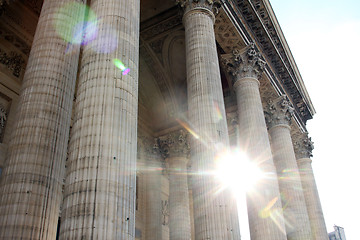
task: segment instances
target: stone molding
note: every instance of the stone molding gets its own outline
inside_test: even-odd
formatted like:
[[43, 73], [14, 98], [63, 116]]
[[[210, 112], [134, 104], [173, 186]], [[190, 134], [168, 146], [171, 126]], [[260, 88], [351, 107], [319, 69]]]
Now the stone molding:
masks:
[[188, 158], [190, 151], [190, 146], [188, 138], [188, 133], [185, 131], [181, 129], [182, 130], [175, 131], [166, 135], [162, 136], [157, 139], [157, 142], [159, 147], [159, 151], [164, 159], [176, 157], [181, 157]]
[[313, 148], [314, 150], [314, 144], [311, 139], [312, 138], [308, 136], [308, 133], [302, 133], [301, 135], [295, 143], [294, 145], [294, 149], [296, 157], [296, 159], [298, 159], [309, 158], [313, 156], [312, 153]]
[[222, 55], [221, 63], [225, 67], [225, 71], [227, 71], [233, 78], [233, 82], [234, 86], [238, 80], [245, 78], [251, 78], [260, 79], [261, 76], [265, 68], [266, 63], [263, 59], [262, 55], [256, 50], [254, 42], [247, 46], [244, 52], [238, 49], [234, 49], [231, 54], [226, 54]]
[[294, 109], [291, 102], [288, 99], [286, 95], [282, 95], [274, 101], [270, 100], [265, 111], [265, 118], [268, 128], [269, 129], [270, 129], [275, 126], [282, 125], [290, 126], [292, 117], [294, 112]]

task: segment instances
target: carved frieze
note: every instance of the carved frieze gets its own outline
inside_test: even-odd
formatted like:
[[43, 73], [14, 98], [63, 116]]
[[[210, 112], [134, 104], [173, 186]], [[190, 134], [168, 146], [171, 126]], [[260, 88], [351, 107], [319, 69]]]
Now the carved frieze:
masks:
[[14, 52], [10, 52], [10, 54], [9, 54], [4, 51], [0, 49], [0, 63], [6, 66], [12, 73], [15, 77], [20, 77], [22, 71], [25, 67], [25, 61], [22, 57], [22, 56]]
[[178, 26], [182, 26], [182, 20], [180, 15], [174, 15], [164, 21], [159, 22], [154, 24], [152, 24], [144, 29], [141, 29], [141, 38], [144, 40], [150, 40], [171, 30], [172, 30]]
[[238, 49], [234, 49], [232, 53], [228, 54], [222, 55], [222, 59], [221, 61], [226, 70], [229, 74], [233, 76], [233, 83], [240, 79], [248, 77], [253, 78], [260, 79], [261, 75], [265, 68], [266, 64], [261, 55], [255, 48], [255, 46], [253, 43], [248, 46], [246, 50], [242, 52]]
[[5, 27], [1, 26], [0, 29], [0, 40], [3, 40], [11, 44], [20, 51], [26, 56], [28, 56], [30, 52], [31, 47], [31, 41], [25, 40], [18, 36], [13, 32]]
[[265, 113], [265, 117], [267, 125], [269, 129], [277, 125], [281, 125], [282, 124], [290, 126], [291, 122], [291, 119], [294, 112], [294, 109], [291, 103], [288, 99], [286, 95], [282, 95], [274, 101], [270, 100], [266, 108]]
[[235, 48], [242, 49], [246, 46], [237, 30], [229, 19], [225, 12], [224, 11], [220, 11], [220, 12], [216, 17], [214, 29], [217, 42], [225, 52], [226, 53], [231, 53], [231, 51]]
[[190, 147], [188, 139], [188, 132], [187, 132], [183, 130], [179, 130], [168, 134], [164, 136], [159, 137], [158, 140], [159, 149], [164, 159], [174, 157], [188, 157], [190, 151]]
[[296, 159], [309, 158], [313, 156], [312, 153], [313, 148], [314, 150], [314, 144], [311, 139], [308, 135], [308, 133], [302, 133], [296, 141], [295, 140], [294, 146], [294, 150], [296, 155]]

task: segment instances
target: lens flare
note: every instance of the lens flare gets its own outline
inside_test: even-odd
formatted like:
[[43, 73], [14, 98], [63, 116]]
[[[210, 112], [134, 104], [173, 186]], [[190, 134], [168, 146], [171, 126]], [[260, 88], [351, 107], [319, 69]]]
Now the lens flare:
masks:
[[58, 35], [64, 40], [69, 43], [74, 44], [86, 44], [91, 41], [96, 37], [97, 31], [97, 18], [95, 13], [89, 7], [84, 4], [74, 2], [63, 5], [57, 12], [55, 16], [54, 27]]
[[229, 187], [237, 194], [241, 194], [242, 192], [246, 192], [251, 191], [258, 181], [260, 181], [264, 176], [263, 172], [253, 163], [249, 160], [245, 153], [238, 150], [225, 150], [220, 152], [216, 158], [216, 176], [223, 182], [224, 186]]
[[216, 120], [217, 122], [223, 119], [223, 117], [218, 104], [215, 100], [213, 103], [213, 104], [216, 115]]
[[117, 30], [112, 28], [111, 26], [100, 21], [99, 20], [98, 26], [99, 30], [95, 39], [89, 43], [89, 47], [94, 51], [98, 53], [110, 53], [116, 50], [118, 46], [118, 35]]
[[179, 124], [187, 130], [195, 139], [199, 139], [200, 138], [198, 134], [197, 134], [190, 128], [188, 124], [184, 122], [179, 119], [176, 119]]
[[115, 66], [121, 70], [123, 75], [125, 75], [129, 73], [130, 69], [125, 67], [125, 65], [118, 59], [113, 59], [113, 62]]

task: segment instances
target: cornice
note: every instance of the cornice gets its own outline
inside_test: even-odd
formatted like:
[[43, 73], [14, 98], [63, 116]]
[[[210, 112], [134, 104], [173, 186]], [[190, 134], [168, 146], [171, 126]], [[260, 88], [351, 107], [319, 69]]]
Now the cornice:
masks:
[[294, 104], [295, 110], [303, 123], [304, 127], [307, 120], [312, 118], [312, 117], [315, 112], [304, 86], [299, 86], [299, 82], [303, 82], [299, 78], [299, 74], [295, 74], [294, 68], [298, 71], [289, 60], [288, 56], [283, 46], [283, 42], [280, 40], [280, 36], [276, 30], [268, 11], [265, 7], [263, 0], [233, 0], [228, 2], [223, 1], [227, 6], [228, 10], [230, 7], [235, 13], [243, 18], [246, 25], [251, 32], [269, 64], [270, 74], [273, 70], [275, 74], [272, 77], [276, 80], [278, 85], [282, 87], [282, 93], [286, 93]]

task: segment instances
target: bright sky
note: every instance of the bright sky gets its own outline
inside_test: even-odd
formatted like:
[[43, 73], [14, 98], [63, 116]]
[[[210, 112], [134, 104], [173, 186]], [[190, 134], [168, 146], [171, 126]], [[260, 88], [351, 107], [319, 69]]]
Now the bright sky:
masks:
[[[360, 195], [360, 158], [358, 152], [360, 148], [360, 110], [358, 98], [360, 94], [360, 79], [359, 75], [360, 63], [360, 0], [270, 0], [273, 8], [280, 24], [317, 112], [312, 120], [308, 121], [308, 131], [315, 145], [313, 161], [313, 166], [324, 213], [328, 232], [333, 231], [333, 224], [344, 227], [347, 240], [359, 239]], [[242, 220], [241, 228], [243, 240], [250, 239]]]

